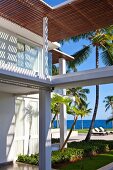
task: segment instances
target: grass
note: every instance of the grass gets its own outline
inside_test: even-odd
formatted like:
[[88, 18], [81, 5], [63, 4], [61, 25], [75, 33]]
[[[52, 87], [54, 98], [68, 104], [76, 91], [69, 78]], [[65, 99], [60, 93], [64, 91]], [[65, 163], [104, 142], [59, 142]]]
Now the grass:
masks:
[[96, 170], [112, 162], [113, 162], [113, 151], [108, 152], [110, 153], [101, 154], [91, 158], [87, 158], [79, 161], [75, 163], [71, 163], [67, 165], [67, 166], [60, 169], [61, 170], [87, 170], [91, 169], [92, 170]]
[[87, 133], [88, 131], [88, 129], [75, 129], [79, 132], [77, 133]]
[[[79, 132], [77, 133], [88, 133], [88, 130], [90, 129], [75, 129]], [[113, 131], [113, 129], [105, 129], [108, 131]]]

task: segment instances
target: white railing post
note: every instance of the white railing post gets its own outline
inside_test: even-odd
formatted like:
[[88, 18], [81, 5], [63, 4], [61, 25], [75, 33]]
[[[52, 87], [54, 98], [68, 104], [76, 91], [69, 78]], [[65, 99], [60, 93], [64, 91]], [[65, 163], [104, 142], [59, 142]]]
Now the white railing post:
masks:
[[48, 19], [49, 18], [45, 17], [43, 19], [43, 75], [48, 76]]
[[40, 90], [39, 95], [39, 170], [51, 170], [51, 107], [50, 103], [51, 99], [50, 94], [51, 94], [50, 90]]
[[[60, 148], [61, 148], [67, 136], [67, 118], [66, 105], [64, 104], [62, 104], [60, 108]], [[66, 74], [66, 60], [62, 58], [60, 58], [59, 61], [59, 74]], [[62, 95], [65, 96], [66, 94], [66, 89], [62, 89], [64, 90], [61, 90]], [[65, 147], [67, 147], [66, 145]]]

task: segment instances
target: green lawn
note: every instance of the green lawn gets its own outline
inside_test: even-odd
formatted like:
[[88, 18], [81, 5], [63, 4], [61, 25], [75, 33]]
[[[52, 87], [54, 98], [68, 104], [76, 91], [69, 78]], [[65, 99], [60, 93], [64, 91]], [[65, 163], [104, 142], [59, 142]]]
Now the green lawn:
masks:
[[[75, 129], [79, 132], [77, 133], [87, 133], [89, 129]], [[105, 130], [112, 131], [113, 131], [113, 129], [107, 129]]]
[[88, 158], [87, 158], [83, 160], [79, 161], [75, 163], [72, 163], [63, 168], [59, 169], [62, 170], [89, 170], [89, 169], [93, 170], [97, 170], [97, 169], [102, 167], [112, 162], [113, 162], [113, 151], [109, 151], [111, 152], [105, 154], [101, 154], [91, 158], [92, 159]]
[[87, 133], [88, 131], [88, 129], [77, 129], [78, 133]]

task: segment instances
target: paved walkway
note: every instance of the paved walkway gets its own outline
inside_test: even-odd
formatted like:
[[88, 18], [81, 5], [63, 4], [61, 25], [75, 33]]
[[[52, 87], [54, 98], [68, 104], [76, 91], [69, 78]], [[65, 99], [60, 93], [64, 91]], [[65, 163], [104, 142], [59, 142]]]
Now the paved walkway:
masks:
[[[91, 138], [93, 140], [113, 140], [113, 134], [108, 134], [110, 135], [92, 135]], [[86, 135], [87, 134], [84, 134], [80, 133], [80, 134], [77, 135], [79, 136], [71, 137], [69, 141], [71, 142], [74, 141], [78, 141], [78, 142], [85, 139]]]
[[5, 166], [5, 165], [1, 167], [0, 166], [0, 170], [38, 170], [38, 167], [36, 166], [27, 165], [21, 164], [14, 164], [16, 165], [11, 165]]
[[5, 166], [5, 165], [1, 167], [0, 166], [0, 170], [38, 170], [38, 167], [36, 166], [31, 165], [27, 165], [19, 163], [13, 165], [9, 165]]
[[113, 163], [111, 163], [103, 167], [98, 169], [99, 170], [113, 170]]

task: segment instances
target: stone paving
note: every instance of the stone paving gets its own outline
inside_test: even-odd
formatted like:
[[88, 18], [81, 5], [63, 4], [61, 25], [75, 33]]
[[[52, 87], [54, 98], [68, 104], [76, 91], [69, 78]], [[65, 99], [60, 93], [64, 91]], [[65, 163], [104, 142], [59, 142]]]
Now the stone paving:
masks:
[[103, 167], [98, 169], [99, 170], [113, 170], [113, 163], [111, 163]]
[[[91, 138], [93, 140], [113, 140], [113, 134], [108, 134], [110, 135], [92, 135]], [[69, 141], [69, 142], [76, 141], [76, 142], [79, 141], [84, 140], [86, 136], [86, 134], [81, 134], [83, 133], [79, 134], [77, 134], [79, 135], [75, 137], [71, 137]]]
[[36, 166], [26, 165], [22, 164], [18, 163], [20, 164], [9, 165], [5, 166], [5, 165], [1, 167], [0, 166], [0, 170], [38, 170], [38, 167]]
[[38, 167], [39, 166], [28, 165], [21, 163], [16, 163], [13, 165], [8, 165], [4, 166], [6, 165], [0, 167], [0, 170], [39, 170]]

